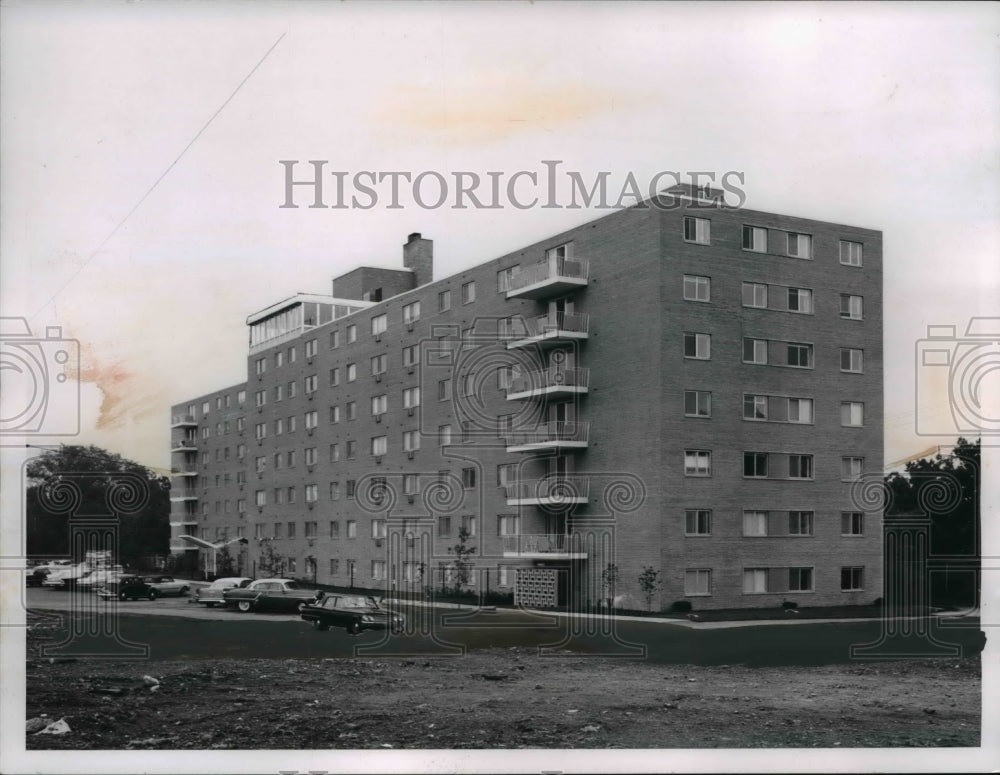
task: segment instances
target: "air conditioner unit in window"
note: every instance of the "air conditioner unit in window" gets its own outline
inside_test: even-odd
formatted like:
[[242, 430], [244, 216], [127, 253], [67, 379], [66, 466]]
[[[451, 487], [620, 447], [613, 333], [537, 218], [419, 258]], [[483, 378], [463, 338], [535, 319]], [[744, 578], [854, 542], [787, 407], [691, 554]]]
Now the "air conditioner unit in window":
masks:
[[309, 464], [308, 466], [307, 464], [307, 470], [308, 472], [312, 472], [314, 470], [314, 466], [313, 464]]
[[380, 342], [381, 340], [381, 334], [375, 334], [374, 337], [374, 339], [376, 342]]
[[381, 382], [382, 378], [382, 373], [378, 373], [374, 375], [374, 377], [376, 382]]
[[408, 322], [406, 325], [406, 329], [408, 332], [412, 332], [414, 328], [414, 324], [412, 322]]
[[375, 463], [377, 464], [381, 464], [382, 460], [382, 456], [380, 455], [376, 455], [375, 458]]
[[382, 414], [376, 414], [375, 417], [375, 422], [377, 423], [381, 423], [382, 421]]
[[379, 538], [375, 538], [375, 546], [380, 548], [383, 544], [383, 539]]
[[415, 496], [413, 495], [408, 495], [407, 498], [407, 502], [412, 505], [415, 501]]
[[414, 414], [414, 409], [413, 407], [409, 407], [408, 409], [407, 407], [407, 415], [409, 416], [413, 416]]
[[311, 510], [313, 509], [315, 505], [313, 502], [309, 502], [308, 504], [307, 502], [307, 508]]
[[414, 459], [414, 451], [407, 451], [407, 458], [411, 460]]
[[311, 392], [307, 394], [307, 400], [313, 400], [314, 398], [314, 394], [315, 393]]
[[310, 427], [311, 428], [307, 428], [307, 434], [311, 436], [314, 432], [314, 428]]

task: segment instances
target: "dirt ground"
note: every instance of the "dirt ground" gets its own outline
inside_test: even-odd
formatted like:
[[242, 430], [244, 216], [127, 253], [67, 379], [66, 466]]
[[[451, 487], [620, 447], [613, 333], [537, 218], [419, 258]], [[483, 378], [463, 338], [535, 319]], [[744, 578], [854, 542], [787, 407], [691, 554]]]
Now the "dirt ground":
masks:
[[27, 749], [296, 749], [622, 748], [979, 746], [980, 742], [980, 659], [945, 659], [773, 668], [679, 666], [565, 653], [540, 657], [533, 648], [478, 650], [460, 657], [383, 660], [362, 659], [214, 660], [125, 662], [31, 659], [27, 663], [27, 719], [65, 720], [71, 730], [64, 735], [27, 734]]

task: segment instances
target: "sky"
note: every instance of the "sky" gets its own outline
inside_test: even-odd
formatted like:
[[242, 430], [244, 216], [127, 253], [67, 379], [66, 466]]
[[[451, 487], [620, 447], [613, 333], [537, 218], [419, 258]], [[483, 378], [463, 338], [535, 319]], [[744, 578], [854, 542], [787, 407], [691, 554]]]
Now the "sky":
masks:
[[[740, 173], [747, 207], [879, 229], [884, 232], [886, 409], [886, 464], [955, 439], [945, 381], [917, 387], [931, 372], [914, 367], [915, 349], [930, 325], [957, 325], [958, 345], [970, 316], [998, 314], [998, 6], [994, 4], [488, 4], [40, 3], [4, 5], [1, 235], [3, 316], [25, 317], [34, 336], [53, 325], [78, 344], [81, 368], [79, 441], [99, 444], [159, 470], [169, 465], [167, 419], [170, 404], [241, 381], [245, 373], [246, 315], [297, 292], [329, 293], [331, 277], [363, 263], [398, 267], [405, 235], [417, 230], [434, 240], [437, 278], [609, 212], [596, 209], [420, 207], [410, 196], [392, 209], [384, 186], [377, 206], [367, 209], [284, 208], [284, 170], [278, 160], [327, 160], [327, 171], [489, 172], [543, 171], [546, 159], [589, 180], [606, 170], [614, 192], [630, 172], [644, 185], [659, 171]], [[74, 411], [73, 382], [52, 393], [49, 428]], [[915, 434], [918, 414], [934, 434]], [[437, 192], [426, 180], [425, 203]]]
[[[246, 379], [247, 315], [298, 292], [329, 294], [331, 278], [361, 264], [399, 266], [405, 237], [415, 230], [434, 240], [436, 277], [443, 277], [605, 214], [608, 210], [543, 208], [454, 209], [416, 206], [331, 209], [285, 208], [282, 160], [327, 160], [327, 170], [435, 172], [543, 172], [546, 159], [589, 180], [604, 171], [616, 185], [630, 174], [645, 182], [661, 171], [740, 172], [749, 208], [879, 229], [884, 233], [886, 465], [954, 441], [959, 434], [949, 413], [949, 370], [925, 367], [916, 357], [929, 325], [957, 327], [944, 349], [983, 356], [969, 374], [984, 395], [1000, 396], [996, 349], [963, 336], [971, 317], [1000, 315], [1000, 158], [1000, 6], [994, 3], [439, 3], [7, 2], [0, 9], [0, 308], [5, 318], [23, 318], [36, 339], [58, 326], [38, 352], [80, 359], [80, 381], [59, 382], [51, 361], [45, 433], [0, 435], [0, 444], [93, 443], [165, 472], [168, 468], [170, 405]], [[3, 458], [4, 488], [10, 497], [23, 463], [7, 448]], [[20, 392], [0, 392], [5, 423]]]

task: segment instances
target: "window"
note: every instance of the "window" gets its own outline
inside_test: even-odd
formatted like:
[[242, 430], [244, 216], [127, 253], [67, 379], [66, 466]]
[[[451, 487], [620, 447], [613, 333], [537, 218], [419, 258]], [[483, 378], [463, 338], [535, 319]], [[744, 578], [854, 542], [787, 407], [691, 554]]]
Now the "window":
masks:
[[[295, 538], [296, 534], [296, 522], [287, 522], [287, 537], [290, 539]], [[293, 563], [289, 570], [294, 570], [294, 560], [290, 560], [290, 563]]]
[[841, 477], [842, 481], [853, 481], [861, 477], [863, 472], [864, 458], [860, 457], [841, 457]]
[[788, 398], [788, 421], [792, 423], [807, 424], [812, 424], [813, 420], [813, 400], [801, 398]]
[[510, 436], [513, 431], [514, 419], [515, 415], [511, 414], [506, 414], [497, 416], [497, 434], [499, 438], [505, 438]]
[[383, 394], [381, 395], [372, 396], [371, 401], [371, 414], [374, 416], [378, 416], [384, 414], [387, 410], [387, 396]]
[[845, 294], [841, 294], [840, 299], [840, 317], [844, 319], [859, 320], [863, 320], [863, 299], [861, 296]]
[[462, 395], [465, 397], [473, 396], [475, 392], [475, 380], [473, 374], [466, 374], [461, 377], [461, 387]]
[[518, 535], [520, 531], [519, 517], [516, 515], [500, 515], [498, 518], [498, 535], [505, 536]]
[[788, 586], [789, 592], [805, 592], [812, 591], [813, 587], [813, 569], [809, 567], [794, 567], [788, 569]]
[[793, 454], [788, 456], [789, 466], [789, 478], [798, 479], [813, 479], [813, 455], [807, 455]]
[[386, 520], [382, 519], [373, 519], [371, 523], [371, 537], [374, 539], [381, 539], [385, 538], [387, 534], [386, 527]]
[[438, 427], [438, 433], [440, 444], [440, 446], [446, 446], [452, 443], [452, 429], [451, 425], [442, 425]]
[[277, 522], [273, 524], [273, 538], [277, 539], [281, 539], [283, 536], [283, 523]]
[[[255, 372], [258, 376], [264, 374], [267, 368], [267, 362], [266, 358], [258, 358], [255, 362]], [[208, 402], [205, 402], [202, 408], [203, 414], [208, 414], [210, 406]]]
[[860, 536], [864, 534], [864, 516], [863, 512], [841, 512], [841, 536]]
[[788, 531], [789, 535], [809, 536], [813, 535], [814, 512], [810, 511], [790, 511], [788, 518]]
[[743, 570], [743, 594], [759, 594], [768, 592], [768, 573], [766, 568], [751, 568]]
[[767, 252], [767, 229], [759, 227], [744, 225], [742, 244], [743, 249], [758, 252]]
[[411, 452], [416, 451], [420, 449], [420, 437], [418, 431], [412, 430], [403, 432], [403, 447], [404, 451]]
[[245, 429], [245, 418], [239, 417], [237, 420], [236, 428], [238, 432], [242, 433]]
[[472, 515], [465, 515], [461, 517], [461, 530], [465, 531], [470, 537], [476, 536], [476, 517]]
[[795, 343], [787, 343], [787, 365], [797, 367], [812, 368], [812, 345]]
[[767, 340], [748, 338], [743, 338], [743, 362], [755, 364], [767, 364], [768, 346]]
[[403, 407], [409, 409], [414, 408], [420, 405], [420, 387], [411, 387], [403, 390]]
[[335, 387], [339, 385], [340, 381], [340, 367], [334, 367], [329, 370], [329, 384], [331, 387]]
[[371, 576], [373, 580], [384, 580], [386, 577], [386, 562], [383, 560], [371, 560]]
[[246, 400], [246, 390], [240, 390], [237, 394], [237, 400], [238, 404], [244, 404]]
[[350, 460], [356, 459], [356, 440], [347, 440], [345, 444], [345, 448], [346, 458]]
[[278, 385], [274, 387], [274, 401], [279, 402], [283, 400], [284, 385]]
[[259, 407], [266, 405], [266, 390], [255, 391], [255, 398], [256, 406]]
[[476, 468], [472, 467], [466, 467], [462, 469], [462, 481], [464, 489], [475, 489], [477, 481]]
[[684, 354], [685, 358], [706, 359], [710, 359], [711, 339], [710, 335], [701, 333], [686, 332], [684, 335]]
[[507, 366], [501, 366], [497, 368], [497, 385], [499, 390], [504, 391], [510, 390], [514, 376], [514, 372], [513, 367]]
[[768, 512], [760, 510], [748, 510], [743, 512], [743, 535], [749, 537], [762, 537], [768, 535]]
[[339, 560], [331, 558], [329, 561], [329, 576], [335, 576], [339, 574]]
[[315, 447], [309, 447], [304, 450], [304, 461], [306, 465], [315, 465], [317, 458], [316, 451], [317, 451]]
[[448, 516], [439, 516], [437, 522], [437, 536], [440, 538], [448, 538], [451, 534], [451, 518]]
[[683, 282], [683, 299], [688, 300], [706, 302], [710, 302], [710, 285], [711, 281], [709, 277], [689, 275], [684, 275]]
[[329, 537], [332, 539], [339, 539], [340, 535], [340, 525], [339, 520], [331, 520], [329, 523]]
[[335, 330], [330, 332], [329, 339], [329, 348], [334, 349], [339, 348], [340, 344], [340, 334], [339, 330]]
[[332, 443], [329, 447], [329, 462], [334, 463], [339, 462], [340, 458], [340, 450], [339, 443]]
[[372, 335], [379, 335], [383, 333], [387, 330], [387, 315], [385, 314], [375, 315], [371, 320], [371, 331]]
[[806, 259], [812, 258], [812, 239], [810, 235], [797, 233], [788, 233], [788, 255], [794, 257]]
[[371, 371], [372, 375], [379, 375], [385, 373], [387, 360], [385, 354], [378, 355], [371, 358]]
[[684, 592], [685, 596], [702, 596], [711, 595], [711, 569], [686, 569], [684, 580]]
[[689, 450], [685, 452], [685, 476], [709, 476], [711, 473], [711, 451]]
[[700, 244], [710, 244], [710, 220], [688, 216], [684, 218], [684, 240], [688, 242], [694, 242]]
[[764, 452], [744, 452], [743, 476], [753, 478], [766, 478], [768, 475], [768, 454]]
[[762, 308], [767, 308], [768, 287], [766, 284], [747, 282], [742, 282], [742, 304], [747, 307]]
[[357, 520], [346, 520], [346, 537], [349, 539], [353, 539], [357, 538]]
[[329, 484], [329, 500], [338, 500], [340, 496], [339, 482], [335, 481], [331, 481]]
[[407, 346], [402, 349], [402, 362], [404, 367], [410, 367], [416, 364], [418, 360], [418, 349], [416, 345], [410, 345], [412, 346]]
[[352, 421], [356, 419], [357, 414], [355, 401], [350, 401], [345, 404], [345, 411], [347, 421]]
[[332, 425], [340, 422], [340, 406], [330, 406], [329, 409], [329, 421]]
[[438, 381], [438, 401], [444, 401], [452, 399], [452, 384], [451, 379], [446, 379]]
[[387, 437], [383, 435], [371, 438], [371, 454], [375, 456], [381, 456], [386, 454], [387, 448]]
[[420, 317], [420, 301], [414, 301], [403, 306], [402, 309], [403, 323], [410, 324], [416, 322]]
[[346, 327], [346, 339], [347, 343], [354, 343], [357, 338], [357, 329], [356, 325], [352, 324]]
[[304, 378], [304, 390], [307, 395], [316, 392], [318, 385], [318, 379], [317, 375], [310, 375]]
[[843, 402], [840, 404], [841, 410], [841, 426], [859, 427], [864, 425], [864, 404], [860, 402]]
[[305, 426], [308, 430], [316, 427], [318, 423], [318, 412], [314, 410], [309, 412], [305, 413]]
[[346, 381], [349, 383], [355, 381], [357, 377], [357, 367], [356, 363], [349, 363], [346, 367]]
[[689, 390], [684, 392], [684, 410], [685, 416], [692, 417], [711, 417], [711, 392], [707, 391], [701, 391]]
[[743, 415], [744, 419], [759, 420], [766, 420], [768, 417], [768, 397], [761, 395], [744, 394]]
[[475, 281], [471, 281], [463, 284], [462, 283], [461, 290], [462, 304], [468, 304], [474, 302], [476, 298]]
[[403, 491], [405, 495], [413, 495], [418, 492], [419, 486], [418, 475], [414, 474], [403, 474]]
[[295, 459], [296, 451], [294, 450], [289, 450], [286, 457], [287, 461], [287, 467], [294, 467], [295, 463]]
[[287, 394], [289, 398], [294, 398], [297, 394], [297, 383], [294, 381], [287, 383]]
[[856, 567], [841, 567], [841, 591], [860, 591], [864, 589], [864, 567], [854, 566]]
[[[314, 357], [317, 352], [317, 339], [311, 339], [305, 342], [304, 350], [306, 358]], [[294, 360], [294, 356], [291, 354], [294, 350], [290, 349], [290, 360]]]
[[279, 418], [274, 421], [274, 431], [275, 435], [282, 435], [284, 431], [284, 422], [282, 418]]
[[497, 286], [498, 292], [504, 292], [510, 290], [513, 284], [513, 280], [519, 271], [519, 265], [514, 266], [497, 272]]
[[863, 260], [863, 248], [862, 243], [844, 240], [839, 241], [839, 258], [840, 264], [850, 266], [861, 267]]
[[685, 511], [685, 535], [711, 535], [711, 510], [693, 509], [689, 509]]
[[255, 436], [258, 440], [266, 438], [267, 434], [267, 427], [265, 423], [256, 423], [255, 426]]
[[813, 296], [811, 290], [798, 288], [787, 288], [787, 300], [788, 310], [791, 311], [806, 314], [813, 314]]
[[841, 371], [855, 373], [863, 373], [863, 350], [852, 348], [841, 348], [840, 353], [841, 366], [840, 364]]
[[318, 499], [318, 486], [315, 484], [308, 484], [304, 486], [304, 497], [306, 503], [315, 503]]
[[451, 307], [451, 294], [450, 290], [440, 291], [438, 295], [438, 311], [441, 312], [448, 311]]

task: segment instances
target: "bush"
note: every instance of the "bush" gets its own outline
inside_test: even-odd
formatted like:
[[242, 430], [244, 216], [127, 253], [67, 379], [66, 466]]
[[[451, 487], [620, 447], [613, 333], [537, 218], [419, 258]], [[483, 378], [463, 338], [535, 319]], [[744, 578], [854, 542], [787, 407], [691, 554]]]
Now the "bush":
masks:
[[692, 611], [692, 603], [687, 600], [679, 600], [672, 603], [670, 610], [671, 612], [680, 613], [686, 613]]
[[785, 601], [781, 604], [783, 609], [798, 609], [799, 605], [796, 601]]

